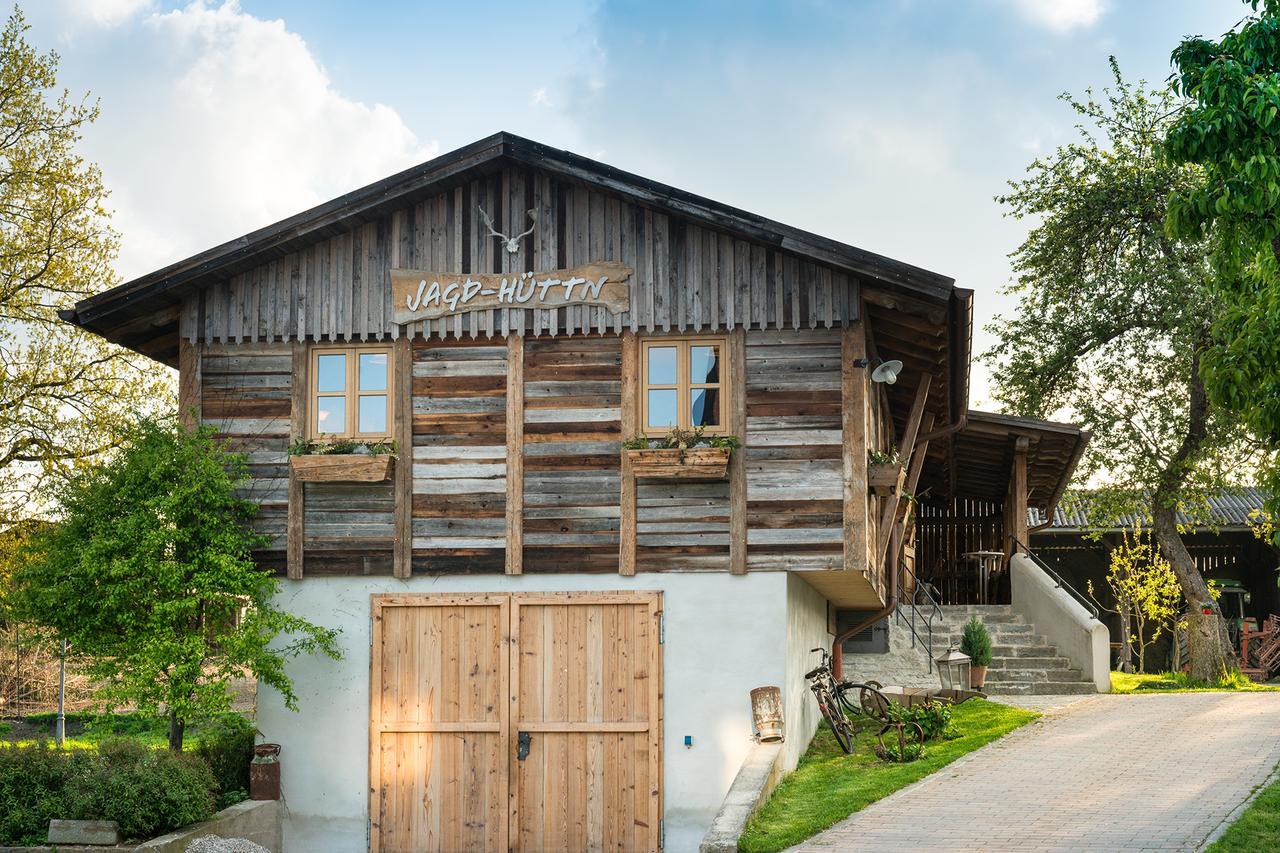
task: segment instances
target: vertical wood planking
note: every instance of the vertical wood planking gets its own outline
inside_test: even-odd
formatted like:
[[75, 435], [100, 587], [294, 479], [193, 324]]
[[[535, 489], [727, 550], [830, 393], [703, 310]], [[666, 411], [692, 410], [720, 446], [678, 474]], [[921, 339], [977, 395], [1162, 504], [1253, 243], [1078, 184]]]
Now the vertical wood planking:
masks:
[[506, 416], [506, 521], [505, 572], [510, 575], [523, 573], [523, 561], [524, 413], [524, 337], [510, 334], [507, 338]]
[[[622, 453], [621, 472], [619, 537], [619, 574], [630, 576], [635, 574], [637, 537], [636, 498], [636, 480], [627, 455]], [[628, 330], [622, 334], [621, 407], [621, 421], [624, 440], [639, 433], [639, 346], [636, 334]]]
[[[287, 576], [291, 579], [302, 579], [304, 570], [304, 541], [305, 537], [304, 520], [305, 485], [294, 476], [290, 466], [289, 476], [287, 522]], [[306, 435], [306, 415], [308, 360], [307, 348], [304, 343], [294, 342], [291, 348], [290, 423], [290, 440], [294, 441]]]
[[863, 322], [859, 320], [844, 328], [842, 335], [841, 353], [842, 447], [843, 533], [844, 568], [869, 571], [868, 506], [866, 424], [867, 412], [868, 370], [853, 363], [866, 357], [866, 342]]
[[[729, 567], [732, 574], [744, 574], [747, 570], [747, 483], [744, 453], [740, 449], [732, 452], [729, 463], [730, 493], [730, 523], [729, 528], [730, 556]], [[746, 362], [745, 329], [739, 326], [731, 332], [728, 340], [729, 352], [728, 364], [732, 372], [729, 376], [728, 423], [729, 434], [741, 437], [746, 435]]]
[[393, 345], [395, 398], [397, 403], [394, 408], [394, 434], [397, 447], [397, 457], [394, 484], [394, 519], [393, 576], [407, 579], [411, 574], [413, 545], [412, 526], [413, 492], [413, 442], [412, 347], [409, 337], [399, 337]]
[[[669, 214], [642, 207], [610, 193], [559, 180], [533, 169], [508, 167], [330, 236], [203, 289], [200, 328], [189, 335], [202, 341], [321, 340], [367, 340], [422, 335], [425, 339], [478, 338], [508, 334], [597, 334], [621, 331], [721, 330], [741, 325], [757, 329], [828, 328], [851, 321], [857, 306], [858, 283], [845, 272]], [[389, 268], [410, 267], [457, 273], [546, 271], [604, 259], [620, 259], [634, 269], [629, 308], [616, 315], [598, 306], [576, 305], [555, 309], [482, 309], [400, 327], [391, 320]], [[476, 212], [480, 204], [493, 216], [495, 226], [515, 236], [529, 226], [528, 209], [538, 211], [537, 226], [512, 255], [481, 227]]]
[[180, 424], [187, 429], [193, 429], [199, 425], [202, 418], [201, 411], [202, 391], [201, 386], [202, 360], [201, 356], [202, 344], [189, 341], [184, 334], [179, 337], [179, 380], [178, 399]]

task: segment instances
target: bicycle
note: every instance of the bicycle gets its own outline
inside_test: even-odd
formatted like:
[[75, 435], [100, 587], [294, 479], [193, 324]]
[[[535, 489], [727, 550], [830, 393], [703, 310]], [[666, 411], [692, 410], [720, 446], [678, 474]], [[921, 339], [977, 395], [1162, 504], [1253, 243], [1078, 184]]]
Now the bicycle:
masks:
[[[837, 682], [830, 666], [831, 657], [825, 648], [814, 648], [811, 653], [821, 653], [821, 663], [804, 675], [819, 705], [820, 713], [827, 722], [843, 752], [852, 753], [853, 742], [859, 731], [850, 719], [850, 715], [867, 717], [872, 720], [882, 721], [886, 718], [889, 701], [879, 689], [880, 685], [876, 682], [858, 683], [849, 681]], [[848, 697], [854, 690], [858, 691], [858, 701], [855, 705]]]

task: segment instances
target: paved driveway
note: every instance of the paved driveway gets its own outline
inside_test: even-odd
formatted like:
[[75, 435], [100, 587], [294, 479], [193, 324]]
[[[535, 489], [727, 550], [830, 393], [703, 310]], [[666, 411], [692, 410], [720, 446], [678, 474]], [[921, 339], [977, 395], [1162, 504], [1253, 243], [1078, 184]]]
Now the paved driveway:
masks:
[[961, 851], [1049, 851], [1196, 850], [1280, 761], [1280, 693], [1236, 694], [1207, 693], [1140, 696], [1101, 696], [1066, 706], [848, 818], [792, 850]]

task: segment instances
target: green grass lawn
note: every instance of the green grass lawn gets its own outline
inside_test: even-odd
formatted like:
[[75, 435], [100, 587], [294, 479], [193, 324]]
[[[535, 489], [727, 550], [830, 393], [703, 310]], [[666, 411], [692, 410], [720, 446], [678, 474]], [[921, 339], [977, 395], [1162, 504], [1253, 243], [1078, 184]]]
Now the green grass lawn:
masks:
[[975, 699], [953, 708], [953, 722], [960, 736], [950, 740], [929, 741], [924, 758], [908, 764], [887, 763], [874, 756], [875, 730], [861, 732], [852, 755], [845, 755], [824, 723], [794, 772], [782, 781], [769, 800], [750, 821], [739, 843], [740, 850], [756, 853], [781, 850], [795, 844], [851, 814], [1040, 716], [1036, 713], [991, 702]]
[[[67, 715], [64, 747], [70, 749], [96, 749], [101, 741], [115, 737], [125, 737], [155, 748], [168, 747], [168, 724], [166, 719], [135, 713], [123, 713], [111, 714], [73, 713]], [[52, 742], [55, 713], [42, 713], [7, 722], [0, 729], [0, 746], [29, 746], [40, 740]], [[200, 726], [190, 726], [185, 733], [184, 749], [193, 750], [199, 743]]]
[[1275, 850], [1280, 843], [1280, 780], [1262, 791], [1236, 822], [1231, 825], [1223, 836], [1207, 848], [1206, 853], [1252, 853], [1256, 851]]
[[1238, 673], [1234, 674], [1215, 685], [1193, 682], [1183, 673], [1134, 674], [1112, 671], [1111, 676], [1112, 693], [1129, 694], [1184, 692], [1239, 691], [1243, 692], [1260, 691], [1280, 691], [1280, 685], [1266, 684], [1259, 684]]

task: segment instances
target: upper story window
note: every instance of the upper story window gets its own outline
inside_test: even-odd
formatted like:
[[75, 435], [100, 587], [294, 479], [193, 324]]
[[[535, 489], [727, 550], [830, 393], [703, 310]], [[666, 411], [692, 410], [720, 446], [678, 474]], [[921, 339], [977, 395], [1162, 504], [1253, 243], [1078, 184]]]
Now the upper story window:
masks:
[[674, 427], [688, 428], [703, 427], [708, 434], [725, 432], [725, 420], [723, 384], [726, 371], [723, 359], [727, 350], [725, 337], [697, 337], [693, 338], [661, 338], [642, 341], [641, 364], [641, 412], [644, 431], [649, 434], [661, 434]]
[[311, 356], [310, 388], [311, 398], [309, 431], [313, 438], [380, 439], [389, 437], [392, 429], [392, 349], [386, 346], [318, 346], [313, 348]]

